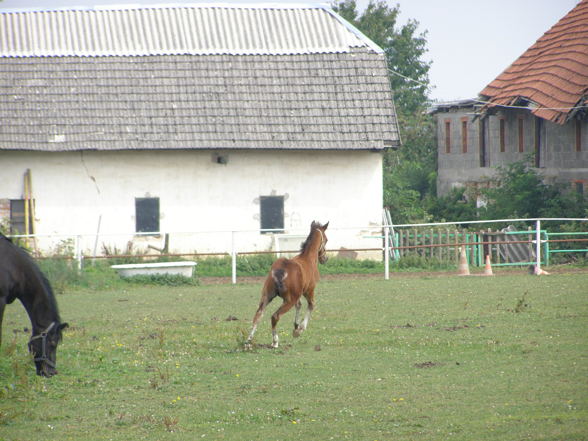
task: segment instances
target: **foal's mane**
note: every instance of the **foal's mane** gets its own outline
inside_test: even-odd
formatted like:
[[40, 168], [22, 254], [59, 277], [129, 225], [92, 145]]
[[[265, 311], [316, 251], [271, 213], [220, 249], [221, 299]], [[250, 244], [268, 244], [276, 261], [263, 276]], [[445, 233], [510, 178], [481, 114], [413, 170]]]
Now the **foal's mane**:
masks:
[[305, 241], [301, 243], [301, 251], [300, 249], [301, 254], [303, 253], [309, 248], [312, 241], [312, 236], [315, 230], [322, 226], [317, 222], [313, 222], [311, 226], [311, 230], [308, 236], [305, 240]]

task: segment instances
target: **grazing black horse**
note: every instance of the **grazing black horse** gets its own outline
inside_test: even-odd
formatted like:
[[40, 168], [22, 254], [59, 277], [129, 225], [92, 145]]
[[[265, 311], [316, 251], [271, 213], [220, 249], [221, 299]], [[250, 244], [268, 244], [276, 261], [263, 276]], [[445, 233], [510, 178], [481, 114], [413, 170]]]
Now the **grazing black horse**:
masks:
[[14, 244], [7, 238], [0, 233], [0, 344], [1, 342], [2, 321], [5, 305], [11, 303], [18, 298], [28, 313], [32, 327], [32, 336], [28, 345], [35, 362], [37, 374], [48, 377], [56, 374], [56, 348], [62, 337], [62, 330], [69, 325], [60, 321], [57, 303], [48, 280], [27, 252]]

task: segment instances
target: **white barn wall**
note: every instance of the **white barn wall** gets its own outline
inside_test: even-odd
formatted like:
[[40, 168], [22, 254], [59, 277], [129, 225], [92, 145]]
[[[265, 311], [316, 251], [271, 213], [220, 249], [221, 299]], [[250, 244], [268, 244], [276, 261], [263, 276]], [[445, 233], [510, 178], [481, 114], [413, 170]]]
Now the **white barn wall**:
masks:
[[[31, 168], [36, 211], [36, 233], [44, 235], [87, 235], [82, 247], [86, 253], [92, 252], [100, 218], [99, 252], [104, 241], [123, 250], [130, 239], [137, 249], [143, 249], [148, 242], [161, 247], [163, 238], [140, 238], [135, 235], [135, 197], [160, 197], [160, 231], [170, 233], [170, 251], [197, 252], [230, 251], [231, 234], [182, 235], [173, 233], [186, 232], [238, 230], [256, 230], [260, 228], [259, 195], [284, 195], [285, 233], [306, 235], [311, 220], [330, 221], [329, 248], [377, 247], [381, 244], [375, 239], [365, 239], [374, 231], [343, 230], [348, 227], [377, 225], [381, 224], [382, 194], [382, 154], [365, 151], [252, 151], [240, 150], [218, 152], [228, 157], [227, 165], [213, 162], [214, 151], [161, 151], [97, 151], [46, 153], [19, 151], [5, 151], [0, 154], [0, 199], [17, 199], [23, 196], [23, 174]], [[255, 233], [236, 235], [238, 249], [243, 251], [271, 249], [272, 236]], [[47, 242], [40, 242], [42, 248], [53, 246]], [[116, 233], [129, 233], [124, 236], [108, 236]]]

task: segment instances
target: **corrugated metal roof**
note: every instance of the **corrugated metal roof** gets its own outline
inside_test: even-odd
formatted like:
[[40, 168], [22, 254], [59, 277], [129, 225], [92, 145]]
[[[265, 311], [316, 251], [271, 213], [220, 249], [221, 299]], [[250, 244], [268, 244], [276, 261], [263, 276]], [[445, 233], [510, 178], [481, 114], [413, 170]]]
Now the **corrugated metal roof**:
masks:
[[0, 150], [56, 151], [162, 149], [293, 149], [381, 150], [399, 144], [398, 127], [384, 53], [330, 10], [318, 7], [229, 7], [208, 5], [200, 7], [195, 6], [0, 13], [0, 121]]
[[565, 123], [569, 117], [574, 115], [580, 106], [585, 105], [588, 98], [588, 0], [583, 0], [549, 30], [532, 46], [482, 91], [480, 95], [491, 102], [488, 107], [499, 105], [517, 105], [521, 100], [528, 101], [537, 106], [532, 113], [539, 117], [561, 124]]
[[351, 48], [365, 46], [377, 52], [381, 50], [354, 28], [342, 20], [328, 8], [318, 5], [236, 5], [195, 5], [125, 7], [115, 8], [0, 11], [0, 57], [64, 56], [133, 56], [185, 54], [194, 55], [229, 54], [288, 54], [349, 52]]

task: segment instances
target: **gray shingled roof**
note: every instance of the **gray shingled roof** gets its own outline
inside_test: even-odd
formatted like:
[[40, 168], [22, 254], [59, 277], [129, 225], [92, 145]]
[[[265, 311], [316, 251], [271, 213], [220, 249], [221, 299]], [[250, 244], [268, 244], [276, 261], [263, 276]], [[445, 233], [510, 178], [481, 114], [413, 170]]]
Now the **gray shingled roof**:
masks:
[[[280, 39], [277, 52], [259, 50], [260, 38], [251, 38], [251, 54], [244, 54], [243, 34], [234, 39], [224, 38], [222, 46], [200, 54], [183, 53], [185, 45], [176, 53], [152, 55], [125, 54], [125, 50], [137, 49], [137, 45], [118, 46], [107, 56], [82, 56], [67, 54], [75, 45], [70, 42], [62, 47], [59, 38], [52, 38], [53, 44], [43, 43], [44, 56], [29, 52], [31, 39], [7, 38], [6, 27], [0, 40], [0, 150], [27, 150], [50, 151], [149, 149], [381, 149], [399, 144], [396, 118], [383, 54], [360, 34], [332, 17], [333, 13], [323, 8], [311, 8], [308, 16], [297, 10], [293, 20], [283, 20], [283, 8], [271, 9], [250, 7], [248, 18], [262, 16], [267, 29], [280, 25], [280, 36], [296, 31], [315, 36], [312, 46], [303, 44], [308, 38], [300, 35]], [[243, 20], [242, 7], [225, 9], [206, 22], [207, 27], [198, 31], [216, 35], [226, 22], [238, 27], [238, 20]], [[27, 20], [0, 12], [0, 34], [7, 22], [19, 22], [20, 26], [10, 26], [11, 32], [39, 35], [25, 26]], [[328, 38], [325, 29], [309, 29], [323, 22], [338, 26], [339, 38]], [[170, 14], [170, 8], [149, 8], [151, 14]], [[181, 17], [184, 7], [171, 8], [174, 16]], [[151, 38], [150, 51], [157, 49], [156, 39]], [[184, 41], [176, 37], [163, 39], [166, 45], [171, 41]], [[54, 16], [65, 11], [37, 12]], [[120, 21], [126, 9], [112, 16]], [[339, 44], [346, 40], [349, 46], [342, 49]], [[317, 20], [316, 12], [326, 15]], [[91, 29], [86, 29], [86, 35], [92, 35]], [[92, 21], [84, 17], [86, 25]]]

